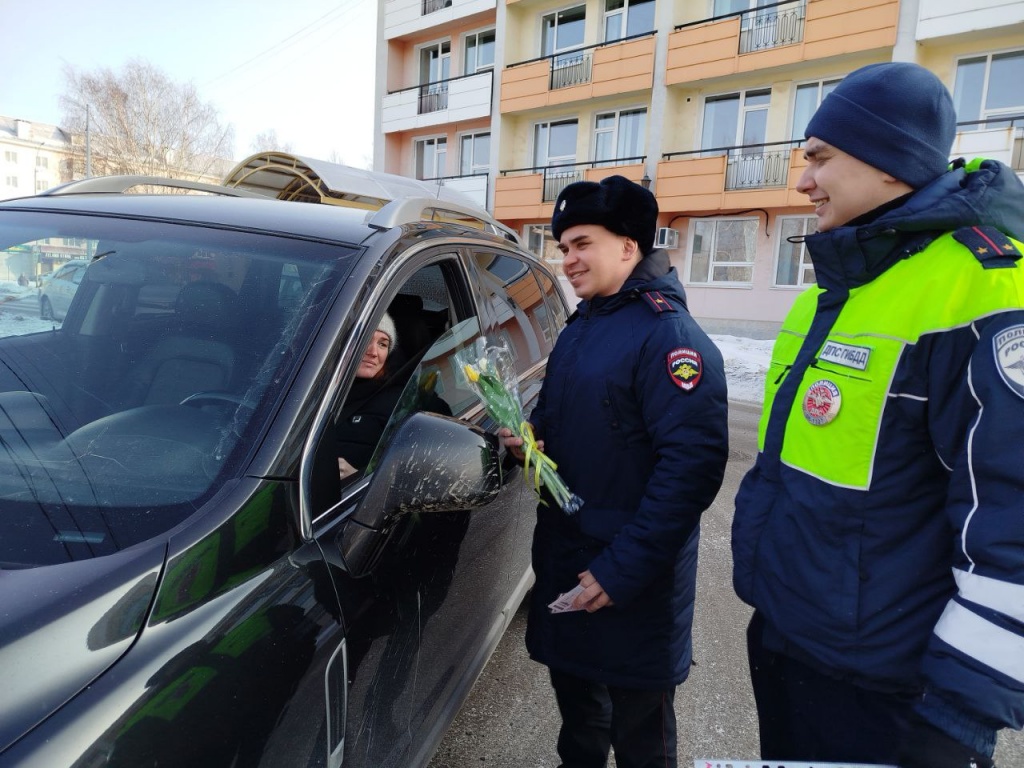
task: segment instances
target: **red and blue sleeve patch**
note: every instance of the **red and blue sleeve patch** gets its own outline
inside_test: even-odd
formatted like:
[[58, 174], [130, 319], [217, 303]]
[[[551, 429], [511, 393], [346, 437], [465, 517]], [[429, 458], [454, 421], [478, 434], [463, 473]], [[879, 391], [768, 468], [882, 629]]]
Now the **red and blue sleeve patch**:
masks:
[[701, 355], [694, 349], [686, 347], [679, 347], [668, 353], [666, 361], [668, 372], [673, 383], [684, 391], [693, 391], [701, 381], [703, 373], [703, 364]]

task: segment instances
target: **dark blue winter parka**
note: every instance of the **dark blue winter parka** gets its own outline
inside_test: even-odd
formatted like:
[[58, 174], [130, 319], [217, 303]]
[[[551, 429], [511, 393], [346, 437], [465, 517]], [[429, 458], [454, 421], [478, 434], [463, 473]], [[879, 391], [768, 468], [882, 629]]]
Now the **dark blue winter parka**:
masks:
[[767, 382], [757, 462], [739, 486], [733, 528], [734, 585], [739, 596], [762, 613], [773, 633], [764, 644], [865, 688], [918, 696], [917, 711], [957, 740], [990, 753], [997, 729], [1024, 724], [1024, 257], [1024, 186], [1011, 169], [989, 159], [957, 166], [923, 188], [849, 224], [805, 238], [819, 284], [798, 297], [776, 341]]
[[[581, 510], [569, 516], [552, 503], [539, 505], [533, 544], [533, 565], [537, 579], [532, 591], [526, 642], [532, 658], [554, 669], [607, 684], [642, 689], [664, 689], [682, 682], [689, 673], [700, 516], [719, 493], [728, 454], [726, 383], [721, 353], [687, 312], [684, 291], [664, 251], [656, 250], [643, 259], [617, 294], [581, 302], [550, 355], [545, 382], [530, 422], [570, 489], [584, 501]], [[579, 574], [588, 569], [615, 603], [591, 614], [584, 611], [552, 614], [547, 605], [579, 583]]]

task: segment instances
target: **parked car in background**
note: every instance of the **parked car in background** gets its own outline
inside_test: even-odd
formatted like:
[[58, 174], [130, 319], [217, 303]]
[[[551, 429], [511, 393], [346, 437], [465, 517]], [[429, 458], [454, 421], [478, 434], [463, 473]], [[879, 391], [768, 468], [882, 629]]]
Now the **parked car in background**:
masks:
[[[548, 353], [568, 314], [555, 275], [487, 214], [447, 201], [397, 195], [371, 210], [270, 199], [239, 189], [201, 187], [218, 194], [121, 194], [118, 180], [99, 178], [0, 204], [0, 248], [37, 245], [63, 236], [84, 243], [90, 258], [76, 268], [77, 288], [63, 310], [44, 292], [63, 324], [54, 330], [0, 338], [0, 707], [0, 766], [326, 766], [425, 766], [530, 585], [529, 548], [536, 499], [493, 435], [495, 430], [453, 356], [484, 335], [510, 346], [527, 411], [540, 390]], [[406, 386], [368, 469], [344, 486], [339, 478], [334, 431], [368, 341], [386, 310], [399, 330], [393, 373]]]
[[39, 302], [40, 318], [50, 320], [63, 320], [74, 296], [83, 278], [88, 261], [83, 259], [73, 259], [61, 265], [52, 273], [43, 277], [39, 291]]

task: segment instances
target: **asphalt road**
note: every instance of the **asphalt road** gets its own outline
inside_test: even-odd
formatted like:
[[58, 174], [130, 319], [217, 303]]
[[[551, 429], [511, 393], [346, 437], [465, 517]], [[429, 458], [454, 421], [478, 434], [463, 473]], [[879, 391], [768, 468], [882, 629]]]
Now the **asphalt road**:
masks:
[[[689, 679], [677, 690], [676, 707], [679, 731], [678, 750], [680, 768], [690, 768], [696, 759], [755, 759], [759, 753], [756, 716], [747, 672], [744, 633], [751, 610], [737, 599], [731, 587], [730, 529], [733, 512], [733, 500], [740, 480], [754, 459], [759, 408], [741, 403], [730, 403], [730, 458], [722, 491], [703, 518], [694, 627], [694, 666]], [[481, 766], [555, 768], [559, 765], [555, 749], [559, 718], [545, 668], [529, 659], [524, 649], [525, 611], [521, 608], [428, 768], [467, 768]], [[998, 768], [1024, 768], [1024, 733], [1003, 731], [995, 755]]]

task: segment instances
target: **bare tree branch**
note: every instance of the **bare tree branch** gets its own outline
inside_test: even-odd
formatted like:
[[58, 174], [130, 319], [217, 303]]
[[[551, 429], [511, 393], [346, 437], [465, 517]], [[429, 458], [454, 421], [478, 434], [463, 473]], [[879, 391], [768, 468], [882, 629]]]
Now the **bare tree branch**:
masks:
[[105, 68], [90, 72], [81, 72], [71, 67], [64, 69], [65, 90], [60, 100], [65, 128], [73, 135], [72, 163], [75, 177], [85, 176], [87, 139], [93, 175], [136, 174], [192, 179], [218, 174], [225, 160], [233, 156], [233, 127], [221, 125], [217, 109], [201, 100], [192, 83], [177, 84], [157, 68], [141, 59], [132, 59], [118, 73]]

